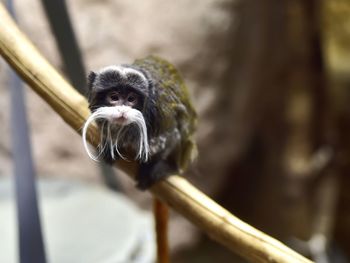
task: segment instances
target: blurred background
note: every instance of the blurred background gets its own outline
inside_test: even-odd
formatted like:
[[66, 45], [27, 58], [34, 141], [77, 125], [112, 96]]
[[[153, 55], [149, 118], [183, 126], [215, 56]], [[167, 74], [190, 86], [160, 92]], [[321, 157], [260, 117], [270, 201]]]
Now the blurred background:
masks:
[[[187, 176], [191, 182], [244, 221], [289, 245], [294, 249], [319, 262], [350, 262], [350, 196], [349, 192], [350, 150], [350, 0], [285, 0], [240, 0], [165, 1], [77, 0], [66, 2], [86, 75], [87, 71], [113, 64], [127, 63], [150, 54], [157, 54], [169, 60], [179, 69], [191, 91], [199, 117], [197, 139], [199, 147], [199, 158]], [[101, 166], [90, 160], [84, 151], [80, 137], [69, 127], [29, 88], [25, 88], [26, 105], [35, 170], [38, 178], [79, 182], [104, 187], [106, 183], [133, 201], [141, 212], [150, 211], [151, 195], [136, 190], [132, 181], [125, 176], [101, 175]], [[43, 3], [51, 1], [16, 0], [14, 4], [19, 25], [49, 61], [74, 83], [69, 70], [53, 27], [48, 18], [62, 18], [57, 11], [46, 15]], [[246, 262], [210, 240], [177, 213], [172, 212], [170, 227], [170, 242], [173, 262]], [[0, 177], [5, 180], [13, 175], [10, 121], [9, 71], [4, 61], [0, 59]]]

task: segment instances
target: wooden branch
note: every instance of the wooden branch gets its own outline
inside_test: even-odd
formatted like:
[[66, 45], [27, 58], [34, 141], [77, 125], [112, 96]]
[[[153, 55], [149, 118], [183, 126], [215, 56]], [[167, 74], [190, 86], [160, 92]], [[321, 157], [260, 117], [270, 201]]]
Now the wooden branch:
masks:
[[[155, 195], [179, 212], [199, 227], [215, 240], [251, 262], [311, 262], [276, 240], [257, 230], [238, 219], [201, 192], [184, 179], [178, 176], [173, 176], [155, 185], [151, 190]], [[73, 89], [60, 75], [40, 54], [37, 50], [17, 27], [0, 3], [0, 53], [17, 72], [64, 120], [70, 126], [79, 133], [89, 113], [86, 100]], [[135, 174], [137, 167], [136, 163], [122, 162], [117, 162], [117, 167], [125, 171], [131, 176]], [[97, 145], [98, 135], [97, 127], [91, 127], [88, 137], [92, 145]]]

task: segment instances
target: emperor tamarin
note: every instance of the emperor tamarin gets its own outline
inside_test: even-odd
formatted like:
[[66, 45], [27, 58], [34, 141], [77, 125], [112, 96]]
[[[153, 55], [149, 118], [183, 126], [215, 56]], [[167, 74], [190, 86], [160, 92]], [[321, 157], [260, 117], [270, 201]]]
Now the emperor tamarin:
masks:
[[[91, 115], [84, 125], [83, 132], [84, 145], [90, 157], [94, 159], [101, 158], [110, 163], [119, 158], [139, 160], [140, 165], [139, 172], [136, 178], [138, 187], [145, 190], [158, 180], [172, 173], [182, 173], [189, 163], [196, 156], [196, 149], [194, 141], [194, 135], [196, 123], [196, 113], [192, 105], [188, 91], [180, 75], [173, 65], [158, 57], [151, 56], [137, 60], [131, 65], [114, 65], [103, 68], [97, 72], [90, 72], [88, 79], [89, 94], [88, 98]], [[86, 132], [88, 127], [93, 121], [97, 123], [102, 134], [97, 156], [93, 155], [87, 146], [86, 139]]]

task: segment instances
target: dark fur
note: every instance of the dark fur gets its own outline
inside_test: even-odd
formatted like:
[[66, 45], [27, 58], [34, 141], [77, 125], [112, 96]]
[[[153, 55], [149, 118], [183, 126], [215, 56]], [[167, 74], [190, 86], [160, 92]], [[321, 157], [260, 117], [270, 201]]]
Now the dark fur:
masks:
[[[88, 84], [89, 90], [88, 97], [90, 110], [93, 112], [100, 107], [105, 106], [109, 106], [105, 99], [107, 93], [113, 90], [121, 90], [125, 89], [132, 90], [140, 95], [141, 100], [139, 104], [135, 107], [142, 112], [147, 126], [147, 131], [149, 139], [157, 137], [159, 134], [159, 126], [158, 122], [160, 119], [155, 103], [157, 99], [157, 95], [154, 89], [153, 84], [146, 72], [140, 69], [136, 69], [143, 73], [148, 81], [146, 88], [143, 82], [140, 82], [139, 78], [131, 76], [126, 81], [116, 72], [107, 72], [101, 75], [94, 72], [91, 72], [88, 77]], [[140, 171], [137, 177], [138, 184], [136, 185], [141, 189], [145, 189], [151, 186], [155, 182], [171, 171], [176, 172], [175, 164], [170, 165], [160, 160], [165, 160], [169, 156], [162, 156], [162, 153], [155, 153], [151, 158], [149, 162], [145, 163], [140, 163]], [[107, 146], [101, 155], [104, 161], [110, 164], [115, 161], [111, 156], [109, 147]], [[128, 142], [136, 141], [135, 138], [137, 135], [136, 130], [131, 127], [128, 131]], [[101, 128], [102, 123], [98, 123]], [[115, 156], [119, 156], [118, 155], [115, 151]], [[170, 166], [175, 167], [170, 169]]]

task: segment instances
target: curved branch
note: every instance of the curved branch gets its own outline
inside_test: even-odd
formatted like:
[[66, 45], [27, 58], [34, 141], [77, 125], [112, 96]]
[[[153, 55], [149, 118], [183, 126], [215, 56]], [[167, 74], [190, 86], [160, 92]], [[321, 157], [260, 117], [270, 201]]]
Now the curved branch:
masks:
[[[183, 178], [176, 176], [172, 176], [167, 179], [155, 185], [151, 190], [156, 196], [168, 204], [199, 227], [214, 239], [226, 247], [252, 262], [311, 262], [276, 240], [250, 226], [231, 214], [193, 186]], [[88, 105], [85, 99], [66, 82], [61, 76], [40, 54], [37, 50], [17, 27], [0, 3], [0, 53], [17, 72], [64, 120], [70, 126], [80, 134], [81, 128], [89, 115]], [[117, 166], [131, 176], [135, 174], [137, 167], [135, 163], [119, 161]], [[88, 137], [92, 145], [96, 146], [99, 137], [97, 127], [92, 127], [89, 131]]]

